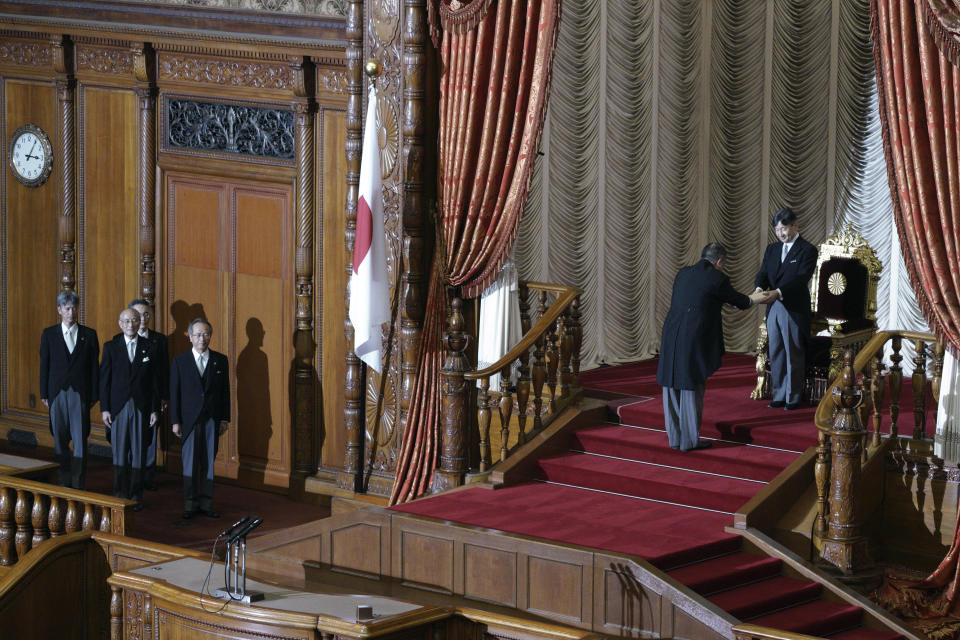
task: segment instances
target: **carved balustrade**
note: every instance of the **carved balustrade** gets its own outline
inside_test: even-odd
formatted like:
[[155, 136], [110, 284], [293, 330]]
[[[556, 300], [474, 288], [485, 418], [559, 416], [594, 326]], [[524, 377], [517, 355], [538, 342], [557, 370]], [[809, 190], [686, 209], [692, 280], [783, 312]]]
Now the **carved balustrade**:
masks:
[[30, 550], [49, 538], [80, 531], [104, 531], [120, 535], [125, 535], [126, 523], [135, 504], [133, 501], [87, 492], [9, 476], [0, 476], [0, 566], [13, 565]]
[[[891, 437], [899, 437], [901, 428], [901, 394], [903, 386], [902, 349], [904, 340], [912, 341], [915, 350], [914, 367], [911, 382], [913, 423], [909, 435], [916, 439], [926, 438], [928, 383], [935, 404], [939, 395], [945, 347], [932, 334], [908, 331], [882, 331], [875, 335], [855, 357], [852, 351], [846, 351], [843, 369], [817, 407], [815, 421], [819, 433], [815, 471], [817, 494], [817, 513], [814, 525], [814, 536], [821, 549], [821, 560], [848, 576], [868, 568], [870, 562], [861, 530], [866, 514], [858, 506], [861, 502], [860, 473], [870, 454], [881, 446], [884, 431]], [[889, 368], [884, 365], [884, 348], [890, 343]], [[927, 367], [929, 357], [933, 358], [933, 374], [928, 380]]]
[[[461, 300], [453, 299], [446, 338], [446, 357], [443, 372], [443, 439], [440, 468], [435, 478], [434, 489], [448, 488], [462, 483], [467, 465], [469, 442], [478, 440], [478, 470], [485, 473], [497, 462], [506, 460], [512, 450], [521, 445], [550, 422], [554, 416], [581, 398], [579, 381], [582, 332], [579, 307], [581, 291], [572, 287], [544, 283], [519, 281], [519, 292], [522, 339], [494, 364], [479, 371], [468, 371], [463, 353], [467, 345], [463, 335], [463, 319], [460, 313]], [[478, 386], [475, 417], [467, 408], [474, 385]], [[491, 451], [491, 427], [499, 443], [496, 454]], [[499, 389], [490, 389], [490, 378], [500, 373]], [[471, 439], [469, 431], [476, 428], [479, 437]]]

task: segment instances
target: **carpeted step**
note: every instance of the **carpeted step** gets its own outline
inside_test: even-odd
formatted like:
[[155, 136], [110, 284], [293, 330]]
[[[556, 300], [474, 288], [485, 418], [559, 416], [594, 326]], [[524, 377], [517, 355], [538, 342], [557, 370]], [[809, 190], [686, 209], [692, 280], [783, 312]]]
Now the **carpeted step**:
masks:
[[[733, 513], [763, 487], [763, 483], [664, 467], [600, 456], [574, 453], [568, 453], [539, 460], [540, 478], [553, 482], [685, 505]], [[703, 451], [687, 452], [691, 458], [700, 458]]]
[[753, 624], [791, 632], [817, 636], [825, 636], [856, 628], [860, 623], [863, 611], [857, 606], [844, 604], [823, 600], [818, 600], [749, 620]]
[[744, 584], [779, 575], [782, 562], [776, 558], [744, 552], [740, 552], [701, 562], [671, 571], [669, 576], [701, 595], [709, 595]]
[[874, 629], [861, 626], [853, 629], [829, 636], [830, 640], [902, 640], [904, 636], [895, 632], [883, 629]]
[[741, 537], [723, 531], [730, 519], [728, 515], [552, 484], [530, 482], [493, 491], [477, 488], [443, 494], [392, 507], [392, 511], [409, 513], [461, 524], [476, 526], [583, 546], [641, 556], [655, 566], [666, 569], [734, 552], [740, 548]]
[[817, 599], [822, 588], [819, 583], [780, 576], [774, 577], [719, 593], [708, 598], [711, 602], [732, 615], [742, 620], [753, 618], [788, 607], [793, 607]]
[[574, 433], [571, 448], [593, 453], [682, 468], [695, 468], [702, 471], [748, 479], [771, 481], [797, 457], [796, 453], [714, 440], [712, 449], [698, 451], [696, 457], [671, 448], [663, 430], [648, 429], [618, 424], [603, 424], [579, 429]]

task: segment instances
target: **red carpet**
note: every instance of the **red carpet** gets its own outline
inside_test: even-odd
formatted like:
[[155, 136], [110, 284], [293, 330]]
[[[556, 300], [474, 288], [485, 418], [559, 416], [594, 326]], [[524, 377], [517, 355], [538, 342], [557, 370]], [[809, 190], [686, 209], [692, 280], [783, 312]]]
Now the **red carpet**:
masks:
[[[664, 432], [660, 390], [655, 381], [656, 360], [584, 372], [580, 379], [587, 395], [609, 399], [608, 406], [619, 415], [622, 424], [598, 424], [577, 430], [570, 438], [569, 451], [541, 459], [533, 478], [524, 483], [494, 491], [476, 488], [441, 495], [398, 506], [394, 510], [459, 523], [642, 557], [739, 619], [784, 630], [847, 640], [892, 640], [899, 635], [860, 627], [861, 609], [823, 600], [818, 583], [782, 576], [780, 560], [740, 551], [740, 537], [723, 532], [735, 511], [774, 478], [803, 451], [818, 442], [812, 407], [790, 412], [748, 399], [756, 381], [753, 356], [727, 355], [722, 368], [708, 381], [705, 397], [702, 436], [713, 441], [713, 448], [685, 453], [670, 448]], [[905, 405], [901, 425], [913, 414]]]

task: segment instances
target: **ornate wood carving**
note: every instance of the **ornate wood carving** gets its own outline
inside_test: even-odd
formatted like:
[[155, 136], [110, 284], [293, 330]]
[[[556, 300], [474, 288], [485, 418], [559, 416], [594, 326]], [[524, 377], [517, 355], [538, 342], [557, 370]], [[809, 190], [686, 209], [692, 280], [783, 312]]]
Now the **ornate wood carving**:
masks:
[[[466, 433], [469, 386], [464, 379], [464, 373], [470, 369], [464, 351], [467, 345], [467, 336], [464, 330], [464, 319], [461, 312], [462, 300], [456, 296], [451, 302], [451, 311], [443, 341], [446, 349], [446, 355], [441, 374], [442, 386], [442, 403], [441, 416], [442, 424], [440, 465], [434, 474], [432, 490], [441, 491], [461, 485], [466, 469], [467, 442], [470, 435]], [[500, 398], [513, 398], [508, 393]]]
[[126, 640], [140, 640], [145, 637], [143, 632], [144, 606], [144, 593], [131, 589], [127, 589], [123, 591], [124, 611], [124, 619], [123, 626]]
[[[150, 84], [134, 88], [138, 101], [138, 132], [139, 146], [138, 169], [138, 203], [140, 259], [140, 294], [153, 305], [155, 301], [156, 289], [155, 273], [156, 269], [156, 231], [155, 227], [156, 177], [155, 165], [156, 159], [156, 88]], [[139, 79], [141, 73], [147, 82], [150, 82], [150, 70], [152, 66], [148, 62], [153, 53], [148, 47], [138, 45], [131, 50], [132, 70]]]
[[121, 48], [93, 46], [86, 44], [78, 44], [76, 48], [76, 68], [78, 72], [92, 72], [102, 74], [115, 74], [127, 75], [132, 73], [134, 68], [134, 52]]
[[862, 524], [856, 499], [860, 496], [861, 466], [861, 451], [865, 434], [857, 409], [863, 400], [861, 391], [855, 386], [856, 378], [853, 366], [854, 354], [849, 349], [845, 354], [841, 382], [834, 391], [834, 400], [837, 410], [830, 436], [832, 445], [831, 470], [830, 515], [821, 553], [821, 560], [826, 566], [840, 571], [842, 575], [849, 578], [870, 567], [872, 563], [867, 552], [867, 539], [861, 535]]
[[204, 84], [261, 89], [289, 90], [292, 85], [291, 68], [285, 62], [275, 61], [230, 59], [214, 56], [162, 51], [158, 57], [158, 80]]
[[51, 41], [50, 45], [59, 75], [55, 81], [60, 122], [60, 158], [61, 212], [59, 220], [60, 264], [60, 290], [77, 290], [76, 259], [76, 227], [75, 214], [76, 210], [75, 169], [76, 145], [75, 138], [75, 114], [74, 103], [76, 82], [69, 70], [72, 45], [67, 39]]
[[426, 299], [426, 271], [428, 242], [426, 236], [427, 205], [425, 189], [425, 137], [427, 42], [426, 4], [424, 0], [404, 0], [402, 23], [403, 51], [402, 58], [403, 80], [402, 136], [401, 169], [403, 177], [402, 204], [402, 266], [400, 300], [400, 326], [402, 361], [401, 368], [400, 422], [402, 432], [407, 428], [407, 417], [418, 372], [418, 352]]
[[346, 96], [348, 83], [347, 70], [342, 68], [319, 68], [317, 73], [318, 81], [318, 90], [327, 93]]
[[[298, 169], [296, 211], [296, 252], [295, 257], [296, 317], [294, 389], [294, 401], [296, 409], [293, 427], [293, 450], [294, 473], [305, 476], [315, 471], [317, 464], [314, 442], [315, 422], [314, 414], [316, 393], [315, 383], [317, 376], [313, 366], [316, 340], [313, 333], [314, 281], [313, 273], [314, 257], [315, 200], [314, 137], [313, 103], [305, 98], [294, 103], [296, 152]], [[299, 76], [303, 78], [302, 61]]]
[[0, 63], [7, 65], [16, 65], [28, 67], [45, 67], [53, 64], [54, 57], [53, 48], [57, 45], [47, 42], [11, 40], [5, 39], [0, 42]]
[[[363, 0], [349, 0], [347, 8], [346, 34], [347, 83], [348, 101], [346, 115], [346, 159], [347, 163], [345, 216], [346, 220], [345, 242], [348, 259], [345, 266], [348, 276], [352, 268], [352, 258], [356, 229], [357, 204], [362, 141], [363, 61]], [[362, 399], [363, 395], [361, 365], [352, 348], [354, 331], [348, 315], [345, 321], [345, 332], [347, 341], [344, 422], [346, 433], [346, 448], [343, 473], [338, 479], [338, 486], [354, 489], [361, 470], [363, 410]], [[349, 291], [345, 289], [345, 305], [349, 308]]]

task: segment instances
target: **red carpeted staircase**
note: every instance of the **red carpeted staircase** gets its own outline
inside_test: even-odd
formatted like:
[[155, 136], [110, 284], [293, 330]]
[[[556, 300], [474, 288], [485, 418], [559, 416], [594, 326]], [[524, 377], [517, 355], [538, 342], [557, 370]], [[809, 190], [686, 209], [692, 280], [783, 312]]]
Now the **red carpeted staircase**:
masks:
[[[822, 598], [820, 583], [783, 576], [780, 560], [741, 551], [741, 537], [724, 531], [732, 522], [732, 514], [817, 440], [812, 408], [787, 412], [747, 399], [755, 380], [752, 357], [728, 356], [722, 369], [710, 381], [705, 399], [703, 435], [714, 443], [711, 449], [683, 453], [668, 447], [659, 398], [617, 403], [621, 423], [598, 424], [576, 430], [570, 438], [569, 450], [540, 460], [533, 480], [500, 490], [469, 489], [393, 507], [400, 511], [578, 545], [640, 556], [741, 621], [798, 633], [848, 640], [892, 640], [900, 635], [861, 627], [862, 609]], [[655, 369], [643, 362], [644, 367], [630, 365], [634, 388], [649, 389]], [[601, 375], [616, 389], [623, 389], [622, 379], [607, 370]]]

